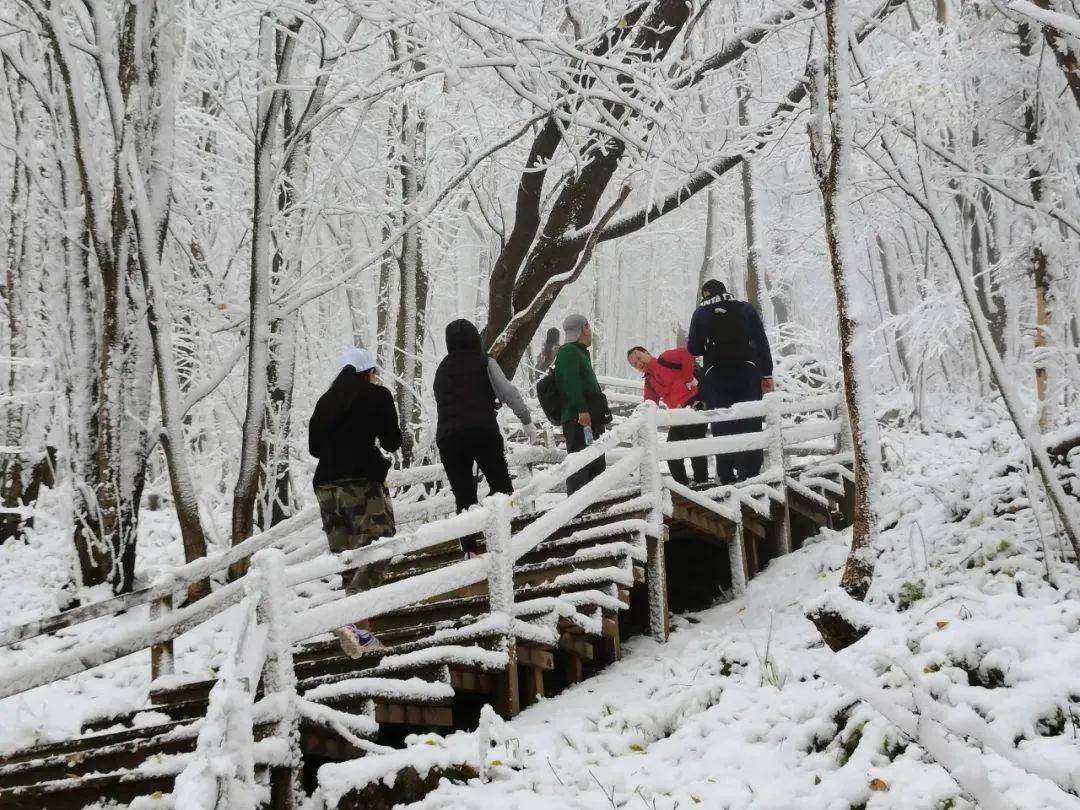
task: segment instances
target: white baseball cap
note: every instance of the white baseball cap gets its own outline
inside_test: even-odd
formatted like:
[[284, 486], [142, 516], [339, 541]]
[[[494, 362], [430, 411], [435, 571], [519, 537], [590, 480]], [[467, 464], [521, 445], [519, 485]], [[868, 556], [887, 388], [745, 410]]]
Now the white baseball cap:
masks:
[[371, 352], [363, 348], [350, 348], [345, 350], [338, 360], [338, 370], [339, 372], [347, 366], [353, 366], [358, 373], [373, 370], [376, 365], [375, 360]]

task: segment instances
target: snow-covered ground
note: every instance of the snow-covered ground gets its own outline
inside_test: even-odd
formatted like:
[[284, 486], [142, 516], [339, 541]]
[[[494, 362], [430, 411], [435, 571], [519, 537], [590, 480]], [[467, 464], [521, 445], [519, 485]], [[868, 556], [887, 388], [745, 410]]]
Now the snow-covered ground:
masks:
[[[669, 644], [638, 638], [625, 647], [625, 659], [592, 679], [480, 733], [415, 738], [411, 761], [479, 763], [483, 735], [492, 739], [485, 758], [490, 780], [444, 785], [413, 807], [422, 810], [593, 808], [855, 808], [1080, 808], [1080, 579], [1075, 565], [1061, 561], [1061, 547], [1052, 542], [1049, 585], [1038, 524], [1028, 505], [1024, 475], [1008, 468], [1020, 458], [1008, 426], [977, 417], [955, 421], [946, 433], [883, 432], [890, 466], [885, 483], [881, 554], [869, 602], [877, 628], [842, 654], [830, 653], [803, 614], [807, 604], [837, 583], [850, 535], [828, 532], [800, 551], [772, 563], [741, 599], [677, 621]], [[319, 774], [325, 786], [312, 807], [387, 769], [369, 760], [324, 767]]]
[[[414, 807], [429, 810], [565, 808], [948, 808], [981, 807], [1080, 808], [1080, 573], [1053, 539], [1047, 563], [1041, 538], [1052, 536], [1052, 516], [1031, 511], [1017, 440], [1008, 426], [984, 416], [961, 417], [934, 434], [886, 426], [882, 435], [889, 468], [884, 482], [881, 551], [869, 604], [875, 630], [841, 655], [829, 652], [803, 614], [808, 604], [837, 583], [850, 537], [827, 532], [798, 552], [773, 562], [741, 599], [676, 621], [669, 644], [634, 638], [620, 663], [563, 694], [527, 710], [510, 723], [492, 722], [477, 733], [415, 738], [409, 752], [322, 768], [323, 792], [311, 802], [314, 809], [372, 775], [393, 772], [402, 762], [480, 765], [481, 741], [488, 735], [487, 781], [444, 785]], [[82, 717], [144, 702], [150, 670], [145, 652], [57, 684], [0, 702], [0, 749], [73, 734]], [[65, 526], [44, 520], [27, 544], [0, 545], [0, 590], [5, 603], [4, 625], [55, 612], [72, 595], [65, 588], [72, 563]], [[184, 637], [179, 645], [179, 672], [204, 673], [227, 638], [214, 625]], [[0, 651], [0, 669], [60, 650], [104, 629], [99, 623]], [[179, 547], [163, 513], [146, 513], [141, 540], [149, 567], [179, 561]], [[120, 621], [145, 621], [144, 608]]]

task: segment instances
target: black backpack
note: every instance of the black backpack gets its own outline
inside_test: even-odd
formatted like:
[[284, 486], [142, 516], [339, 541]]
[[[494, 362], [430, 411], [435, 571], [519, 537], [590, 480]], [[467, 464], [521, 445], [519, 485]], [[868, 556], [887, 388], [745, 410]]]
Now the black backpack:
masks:
[[540, 406], [548, 420], [555, 425], [561, 424], [564, 405], [564, 398], [558, 382], [554, 367], [536, 383], [536, 393]]
[[704, 302], [700, 305], [710, 310], [707, 325], [705, 361], [707, 366], [733, 366], [756, 360], [756, 355], [742, 309], [743, 303], [735, 300], [728, 296], [719, 296]]

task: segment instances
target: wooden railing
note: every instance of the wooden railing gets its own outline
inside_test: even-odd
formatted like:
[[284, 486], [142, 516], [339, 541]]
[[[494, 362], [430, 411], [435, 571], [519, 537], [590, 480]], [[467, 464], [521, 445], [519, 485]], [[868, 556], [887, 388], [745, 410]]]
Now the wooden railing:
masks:
[[[301, 531], [315, 525], [319, 519], [318, 506], [310, 506], [278, 524], [225, 550], [158, 574], [152, 584], [128, 593], [0, 630], [0, 647], [6, 646], [104, 617], [118, 615], [141, 605], [151, 604], [151, 620], [169, 615], [173, 610], [174, 595], [183, 593], [189, 585], [225, 572], [235, 563], [247, 561], [262, 549], [279, 546], [293, 553], [310, 544], [309, 556], [326, 550], [325, 538], [321, 533], [315, 543], [294, 542]], [[454, 513], [453, 497], [445, 495], [397, 506], [398, 523], [404, 525], [432, 519]], [[565, 451], [551, 447], [522, 447], [513, 449], [508, 455], [508, 465], [528, 477], [537, 465], [555, 463], [565, 457]], [[447, 483], [441, 463], [404, 470], [391, 470], [387, 482], [391, 490], [431, 483]]]
[[[261, 678], [266, 694], [282, 694], [274, 719], [277, 738], [287, 742], [292, 752], [275, 776], [291, 793], [298, 781], [297, 710], [291, 648], [297, 642], [417, 603], [486, 582], [490, 613], [512, 619], [514, 608], [513, 565], [609, 492], [632, 483], [649, 515], [638, 538], [645, 546], [650, 631], [660, 641], [667, 637], [667, 609], [663, 550], [664, 512], [671, 504], [666, 491], [683, 489], [662, 475], [661, 462], [671, 459], [759, 449], [768, 457], [763, 474], [750, 483], [784, 489], [788, 481], [784, 450], [788, 445], [843, 435], [843, 420], [836, 417], [784, 425], [783, 417], [837, 409], [840, 403], [834, 394], [788, 404], [772, 393], [762, 400], [716, 411], [659, 410], [651, 403], [640, 404], [632, 417], [616, 425], [588, 447], [535, 474], [511, 496], [493, 495], [478, 509], [437, 520], [345, 554], [312, 556], [300, 545], [288, 557], [275, 545], [316, 521], [314, 507], [220, 554], [182, 566], [141, 591], [1, 632], [0, 643], [9, 643], [148, 603], [152, 605], [150, 622], [0, 672], [0, 699], [68, 677], [142, 650], [151, 649], [155, 678], [172, 673], [172, 640], [242, 603], [233, 651], [212, 694], [208, 716], [215, 718], [200, 731], [197, 754], [177, 784], [179, 790], [207, 789], [206, 779], [222, 779], [207, 763], [251, 739], [251, 701]], [[290, 590], [306, 582], [441, 545], [477, 533], [483, 534], [485, 554], [298, 611]], [[604, 472], [512, 534], [513, 516], [603, 454], [615, 461]], [[753, 433], [660, 443], [662, 426], [763, 418], [765, 429]], [[254, 565], [244, 577], [220, 587], [200, 601], [169, 611], [168, 600], [186, 585], [227, 569], [232, 562], [250, 557]], [[215, 782], [216, 807], [227, 808], [254, 783], [252, 760], [231, 754], [227, 782]], [[539, 447], [518, 457], [514, 463], [530, 466], [562, 455]], [[432, 468], [403, 472], [400, 479], [410, 484], [439, 480]], [[510, 667], [515, 661], [514, 637], [508, 633], [501, 646]], [[781, 542], [785, 552], [791, 546], [786, 517]]]

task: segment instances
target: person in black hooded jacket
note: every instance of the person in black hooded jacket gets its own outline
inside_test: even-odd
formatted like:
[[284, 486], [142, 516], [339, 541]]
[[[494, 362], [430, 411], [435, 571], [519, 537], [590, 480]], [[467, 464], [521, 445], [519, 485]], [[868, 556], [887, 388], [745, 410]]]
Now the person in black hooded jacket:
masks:
[[[492, 493], [512, 494], [513, 489], [504, 452], [504, 444], [496, 418], [497, 401], [506, 402], [521, 421], [530, 440], [535, 440], [536, 430], [520, 392], [508, 381], [497, 362], [483, 351], [479, 331], [469, 320], [459, 318], [446, 326], [447, 355], [441, 362], [434, 377], [434, 389], [437, 411], [436, 441], [447, 477], [455, 497], [456, 508], [460, 512], [477, 503], [477, 483], [473, 470], [478, 465]], [[474, 552], [474, 545], [464, 543], [466, 554]]]

